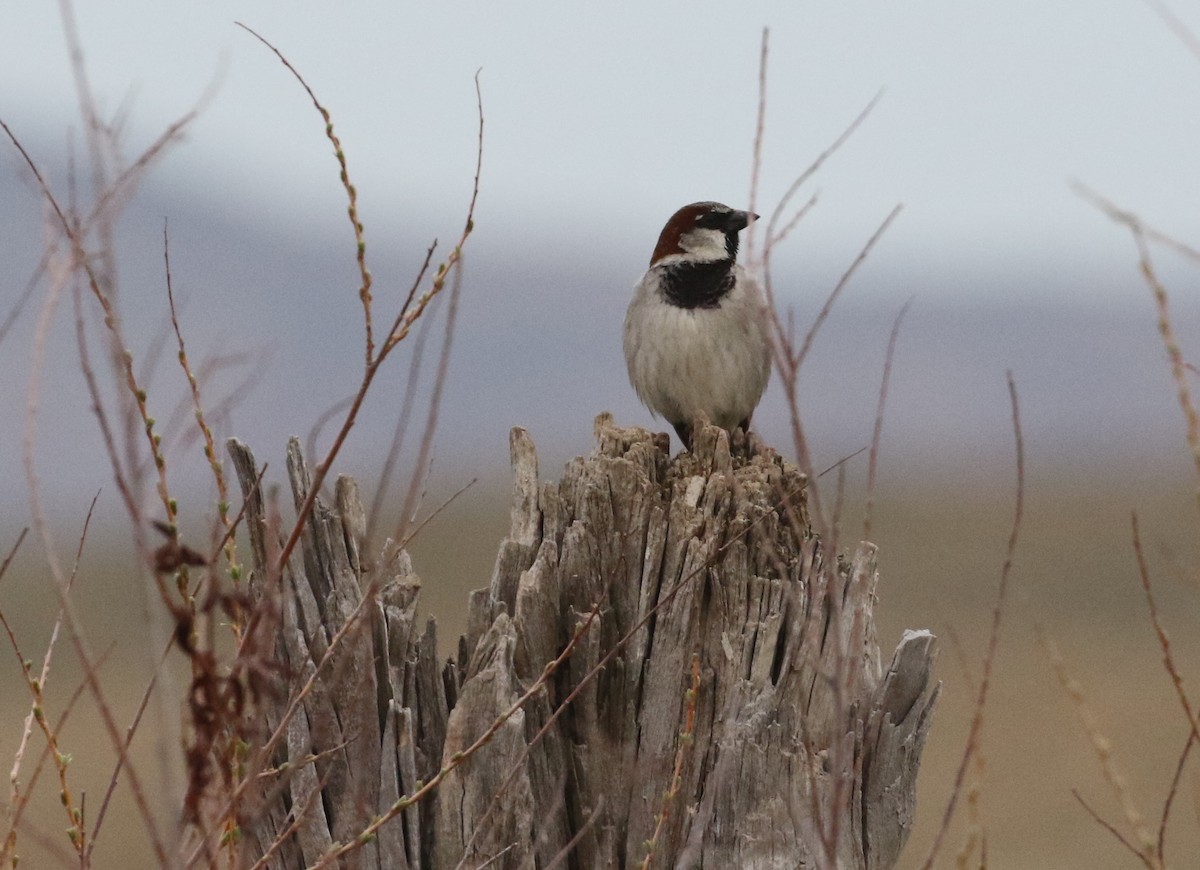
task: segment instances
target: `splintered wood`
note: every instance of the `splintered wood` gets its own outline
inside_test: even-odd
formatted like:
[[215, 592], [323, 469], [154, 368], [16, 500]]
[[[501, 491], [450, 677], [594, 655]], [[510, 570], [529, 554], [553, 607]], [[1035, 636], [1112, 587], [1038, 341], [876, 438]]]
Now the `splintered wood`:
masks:
[[[489, 585], [469, 596], [468, 628], [451, 660], [439, 663], [434, 620], [418, 628], [416, 610], [420, 583], [406, 554], [389, 542], [376, 559], [364, 553], [362, 508], [351, 480], [338, 481], [335, 510], [319, 504], [282, 579], [282, 626], [277, 648], [289, 686], [265, 718], [276, 729], [298, 692], [316, 674], [243, 811], [247, 866], [271, 849], [272, 869], [317, 865], [372, 826], [361, 847], [336, 858], [336, 866], [370, 868], [538, 867], [887, 868], [894, 866], [914, 819], [916, 774], [939, 688], [932, 679], [936, 644], [928, 631], [905, 632], [886, 669], [881, 661], [872, 614], [877, 577], [874, 545], [860, 542], [845, 558], [826, 554], [808, 522], [804, 474], [776, 453], [711, 427], [698, 433], [694, 452], [671, 459], [666, 436], [616, 427], [602, 414], [593, 453], [570, 461], [558, 483], [540, 482], [534, 443], [523, 429], [512, 431], [513, 492], [510, 533], [500, 546]], [[270, 581], [270, 554], [277, 551], [259, 498], [247, 513], [260, 595]], [[305, 497], [309, 479], [297, 442], [288, 449], [294, 503]], [[244, 494], [252, 494], [257, 470], [247, 448], [231, 441]], [[437, 784], [417, 803], [401, 800], [433, 781]]]

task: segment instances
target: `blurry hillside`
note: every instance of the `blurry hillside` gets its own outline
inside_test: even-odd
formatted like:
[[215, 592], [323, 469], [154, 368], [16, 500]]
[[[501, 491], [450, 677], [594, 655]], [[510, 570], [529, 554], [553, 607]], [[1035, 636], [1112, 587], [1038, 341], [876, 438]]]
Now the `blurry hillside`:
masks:
[[[806, 364], [802, 393], [819, 466], [829, 465], [868, 443], [889, 328], [904, 301], [915, 300], [900, 337], [883, 449], [884, 472], [1006, 468], [1009, 454], [1004, 370], [1012, 368], [1021, 389], [1032, 463], [1082, 469], [1134, 457], [1141, 472], [1171, 474], [1187, 467], [1178, 445], [1175, 406], [1148, 293], [1140, 282], [1131, 245], [1081, 202], [1079, 220], [1097, 224], [1097, 250], [1032, 249], [1024, 260], [974, 261], [963, 253], [924, 247], [904, 235], [905, 213], [843, 294]], [[222, 210], [220, 202], [159, 185], [152, 178], [119, 226], [121, 305], [136, 360], [149, 360], [151, 402], [162, 396], [161, 419], [173, 409], [182, 381], [168, 346], [162, 251], [163, 218], [169, 218], [174, 285], [189, 351], [197, 360], [227, 358], [205, 391], [211, 405], [237, 391], [226, 428], [262, 450], [279, 446], [290, 433], [304, 437], [323, 412], [350, 394], [360, 365], [360, 320], [348, 231], [337, 212], [301, 221], [264, 203], [254, 213]], [[582, 226], [528, 217], [536, 232], [510, 220], [481, 218], [468, 255], [464, 293], [438, 433], [434, 480], [451, 489], [471, 479], [503, 476], [507, 428], [521, 424], [535, 433], [550, 468], [584, 448], [595, 413], [611, 409], [620, 421], [652, 423], [627, 386], [619, 332], [632, 284], [640, 275], [662, 215], [581, 215]], [[59, 497], [104, 486], [109, 476], [101, 453], [78, 449], [89, 428], [73, 328], [66, 310], [51, 336], [41, 444], [44, 484]], [[778, 291], [804, 330], [866, 236], [822, 237], [820, 207], [810, 216], [816, 242], [801, 228], [776, 266]], [[401, 203], [366, 225], [377, 298], [398, 303], [429, 241], [457, 229], [454, 213], [411, 214]], [[0, 181], [0, 262], [6, 264], [0, 292], [0, 316], [8, 314], [37, 263], [43, 238], [38, 197], [9, 158]], [[369, 475], [385, 455], [406, 383], [407, 362], [397, 359], [366, 407], [345, 470]], [[0, 405], [23, 408], [39, 296], [34, 295], [0, 347]], [[770, 390], [754, 422], [769, 441], [788, 441], [778, 394]], [[1200, 322], [1200, 297], [1180, 291], [1172, 299], [1179, 334], [1194, 334]], [[20, 505], [24, 489], [12, 451], [0, 479], [0, 503]], [[21, 414], [0, 418], [0, 444], [20, 444]], [[1183, 289], [1195, 281], [1167, 264], [1167, 278]], [[200, 463], [194, 464], [196, 486], [208, 480]], [[440, 326], [429, 345], [435, 358]]]
[[[1172, 549], [1194, 538], [1191, 470], [1148, 295], [1138, 282], [1131, 251], [1126, 269], [1099, 273], [1079, 251], [978, 268], [940, 252], [900, 254], [885, 241], [835, 309], [806, 369], [805, 398], [818, 465], [831, 464], [868, 443], [888, 330], [900, 304], [916, 297], [900, 338], [883, 444], [876, 525], [883, 575], [878, 613], [888, 648], [903, 628], [929, 627], [945, 640], [939, 672], [947, 687], [923, 770], [920, 826], [910, 853], [916, 861], [941, 810], [969, 719], [969, 671], [977, 669], [1012, 508], [1012, 446], [1002, 372], [1011, 367], [1020, 387], [1029, 467], [1026, 530], [983, 748], [990, 767], [982, 801], [990, 856], [998, 866], [1122, 867], [1124, 857], [1070, 797], [1074, 787], [1116, 816], [1082, 731], [1031, 632], [1033, 617], [1047, 625], [1091, 693], [1106, 732], [1126, 761], [1135, 795], [1156, 813], [1185, 734], [1144, 614], [1128, 536], [1128, 511], [1139, 509], [1156, 564], [1195, 565], [1197, 553]], [[624, 422], [650, 423], [626, 384], [618, 334], [631, 280], [641, 271], [647, 231], [657, 216], [610, 225], [597, 215], [581, 251], [561, 227], [539, 240], [504, 225], [483, 225], [471, 254], [424, 513], [474, 477], [480, 480], [422, 531], [413, 548], [428, 614], [438, 617], [444, 646], [461, 631], [465, 592], [484, 584], [507, 521], [507, 430], [515, 424], [529, 428], [540, 446], [543, 477], [555, 477], [566, 458], [590, 449], [592, 416], [609, 408]], [[321, 233], [289, 225], [285, 216], [225, 214], [206, 203], [152, 187], [121, 224], [123, 310], [140, 359], [160, 340], [166, 307], [161, 272], [161, 216], [169, 214], [175, 288], [185, 302], [181, 317], [193, 358], [242, 353], [214, 376], [207, 395], [218, 397], [251, 375], [253, 384], [219, 422], [281, 471], [284, 438], [306, 433], [323, 411], [347, 394], [359, 363], [358, 313], [342, 227]], [[79, 591], [101, 642], [114, 641], [112, 668], [129, 677], [130, 707], [146, 674], [140, 636], [145, 619], [141, 592], [131, 586], [120, 513], [84, 397], [69, 319], [61, 318], [52, 336], [37, 466], [64, 546], [73, 541], [92, 493], [102, 492]], [[27, 367], [39, 297], [34, 295], [0, 349], [3, 457], [1, 537], [7, 542], [28, 522], [19, 449]], [[37, 201], [16, 173], [0, 173], [0, 200], [28, 205], [0, 211], [0, 259], [8, 264], [3, 297], [12, 301], [38, 251]], [[369, 493], [386, 451], [404, 387], [405, 364], [395, 363], [393, 381], [374, 395], [341, 469], [358, 475]], [[782, 283], [802, 325], [812, 318], [852, 250], [810, 251], [799, 236], [794, 268], [784, 267]], [[35, 639], [52, 618], [53, 604], [30, 546], [0, 591], [5, 608]], [[420, 251], [428, 215], [412, 225], [375, 229], [377, 296], [401, 286]], [[180, 442], [173, 482], [193, 523], [212, 510], [210, 488], [196, 445]], [[1169, 612], [1194, 610], [1195, 577], [1162, 570], [1161, 592]], [[181, 386], [170, 349], [161, 354], [149, 394], [171, 406]], [[755, 419], [767, 440], [788, 444], [783, 412], [772, 393]], [[865, 458], [848, 463], [847, 534], [859, 523]], [[1183, 291], [1174, 297], [1178, 333], [1196, 336], [1200, 304]], [[10, 753], [22, 705], [0, 723], [0, 757]], [[1194, 663], [1200, 656], [1194, 632], [1179, 631], [1176, 655]], [[0, 669], [0, 696], [17, 697], [22, 689], [11, 669]], [[83, 709], [64, 741], [79, 741], [93, 725]], [[73, 678], [69, 657], [52, 688], [64, 692]], [[1174, 848], [1200, 848], [1186, 822]], [[148, 769], [157, 755], [149, 732], [140, 748]], [[156, 722], [171, 747], [176, 722]]]

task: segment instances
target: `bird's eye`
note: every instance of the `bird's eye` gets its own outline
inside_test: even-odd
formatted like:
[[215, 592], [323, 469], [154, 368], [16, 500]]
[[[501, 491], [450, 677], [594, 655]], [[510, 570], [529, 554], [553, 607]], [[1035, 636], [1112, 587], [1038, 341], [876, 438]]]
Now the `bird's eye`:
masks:
[[714, 211], [710, 211], [697, 216], [696, 222], [698, 227], [709, 229], [723, 229], [728, 220], [728, 214]]

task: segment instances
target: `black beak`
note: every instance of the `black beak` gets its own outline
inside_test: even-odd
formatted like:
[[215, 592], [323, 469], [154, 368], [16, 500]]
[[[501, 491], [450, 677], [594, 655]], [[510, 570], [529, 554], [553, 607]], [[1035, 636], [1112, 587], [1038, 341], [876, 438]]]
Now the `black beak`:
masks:
[[727, 231], [736, 232], [745, 228], [751, 223], [759, 219], [759, 215], [746, 211], [733, 210], [729, 215], [727, 223]]

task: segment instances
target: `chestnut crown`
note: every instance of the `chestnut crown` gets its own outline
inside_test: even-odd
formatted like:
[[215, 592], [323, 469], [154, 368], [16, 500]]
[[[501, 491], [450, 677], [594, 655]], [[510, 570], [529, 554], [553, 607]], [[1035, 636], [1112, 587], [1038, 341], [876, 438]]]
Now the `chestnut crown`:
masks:
[[704, 201], [683, 206], [668, 220], [661, 233], [651, 258], [651, 266], [670, 256], [676, 256], [679, 260], [700, 262], [724, 260], [735, 261], [738, 245], [738, 233], [759, 217], [751, 212], [737, 210], [718, 202]]

